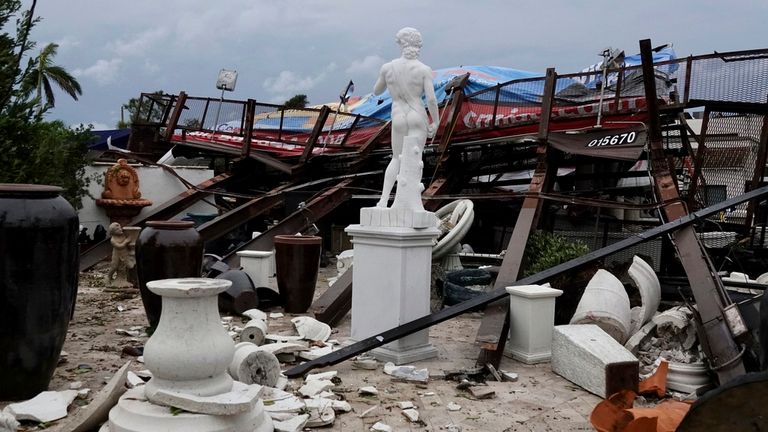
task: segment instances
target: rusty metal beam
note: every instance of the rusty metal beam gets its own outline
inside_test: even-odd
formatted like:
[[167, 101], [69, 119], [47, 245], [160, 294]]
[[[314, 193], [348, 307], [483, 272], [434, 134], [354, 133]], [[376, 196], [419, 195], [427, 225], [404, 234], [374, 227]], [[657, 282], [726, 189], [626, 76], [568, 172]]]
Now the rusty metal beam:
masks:
[[185, 108], [187, 96], [183, 91], [179, 93], [176, 103], [172, 112], [169, 117], [169, 120], [166, 129], [164, 137], [166, 141], [170, 141], [177, 126], [182, 112]]
[[380, 143], [382, 139], [390, 133], [391, 129], [391, 121], [388, 121], [367, 141], [361, 146], [359, 148], [357, 152], [358, 156], [356, 160], [351, 165], [353, 171], [359, 170], [370, 155], [373, 149]]
[[323, 105], [319, 112], [317, 120], [298, 162], [298, 166], [303, 166], [309, 159], [320, 135], [331, 111], [326, 105]]
[[[197, 185], [196, 188], [190, 188], [147, 213], [136, 219], [131, 222], [131, 226], [143, 226], [148, 220], [167, 220], [178, 214], [186, 208], [208, 195], [206, 191], [216, 187], [221, 187], [231, 179], [230, 174], [221, 174]], [[79, 270], [82, 271], [89, 269], [99, 262], [107, 258], [111, 252], [111, 246], [109, 240], [105, 240], [97, 244], [86, 250], [80, 255]]]
[[251, 148], [253, 133], [253, 125], [255, 113], [255, 100], [249, 98], [246, 103], [244, 127], [245, 131], [243, 142], [243, 146], [241, 152], [241, 156], [245, 157], [249, 157], [251, 153]]
[[[538, 135], [539, 145], [537, 150], [538, 156], [538, 163], [529, 187], [529, 194], [524, 200], [494, 285], [495, 289], [502, 289], [518, 279], [525, 249], [530, 233], [536, 229], [543, 201], [538, 194], [549, 192], [557, 173], [557, 165], [550, 164], [547, 141], [552, 104], [557, 76], [553, 67], [546, 70], [545, 84], [541, 110], [542, 114]], [[509, 308], [507, 300], [503, 299], [487, 306], [475, 341], [481, 348], [477, 364], [482, 365], [490, 364], [498, 368], [503, 352], [509, 327]]]
[[[723, 309], [732, 304], [707, 254], [691, 226], [675, 231], [672, 236], [683, 267], [689, 280], [694, 295], [701, 324], [698, 328], [699, 338], [712, 367], [716, 372], [721, 384], [745, 373], [741, 353], [730, 328]], [[674, 221], [686, 217], [689, 213], [679, 195], [674, 176], [664, 152], [655, 83], [655, 70], [653, 65], [651, 41], [646, 39], [640, 41], [641, 56], [647, 109], [649, 116], [649, 142], [655, 190], [659, 201], [666, 204], [661, 208], [668, 221]], [[738, 315], [738, 308], [731, 311]]]
[[[307, 228], [344, 202], [350, 197], [351, 193], [347, 187], [354, 182], [355, 178], [347, 178], [307, 202], [305, 207], [294, 212], [275, 226], [240, 246], [237, 250], [271, 250], [273, 246], [273, 239], [275, 235], [294, 234]], [[222, 259], [232, 267], [239, 267], [239, 258], [233, 250]]]
[[[309, 361], [285, 371], [285, 375], [290, 378], [299, 377], [316, 368], [333, 365], [383, 345], [440, 323], [490, 303], [507, 297], [506, 289], [499, 288], [464, 302], [425, 316], [344, 347], [332, 353], [311, 361]], [[694, 223], [729, 208], [750, 200], [761, 199], [768, 196], [768, 185], [748, 193], [729, 199], [718, 204], [687, 215], [644, 232], [605, 247], [515, 282], [511, 285], [539, 284], [565, 273], [582, 267], [594, 261], [673, 232], [689, 227]]]

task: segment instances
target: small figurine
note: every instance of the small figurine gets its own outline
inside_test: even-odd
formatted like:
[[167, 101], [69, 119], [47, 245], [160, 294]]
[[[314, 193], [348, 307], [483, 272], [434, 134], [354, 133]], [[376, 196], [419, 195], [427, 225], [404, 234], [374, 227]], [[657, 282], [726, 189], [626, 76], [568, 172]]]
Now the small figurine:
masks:
[[110, 242], [113, 248], [110, 266], [105, 282], [107, 286], [125, 287], [132, 286], [128, 279], [128, 272], [135, 267], [136, 263], [135, 256], [133, 250], [133, 245], [129, 236], [125, 234], [120, 224], [114, 222], [109, 225], [108, 231], [111, 237]]

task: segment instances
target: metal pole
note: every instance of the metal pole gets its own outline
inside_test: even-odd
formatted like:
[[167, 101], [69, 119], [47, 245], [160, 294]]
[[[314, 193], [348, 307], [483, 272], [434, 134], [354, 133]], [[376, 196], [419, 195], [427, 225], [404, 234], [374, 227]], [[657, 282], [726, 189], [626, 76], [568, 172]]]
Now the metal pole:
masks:
[[223, 104], [223, 97], [225, 89], [223, 87], [221, 91], [220, 101], [215, 118], [214, 124], [214, 128], [210, 141], [213, 141], [215, 137], [215, 134], [218, 129], [218, 122], [221, 109], [221, 108]]

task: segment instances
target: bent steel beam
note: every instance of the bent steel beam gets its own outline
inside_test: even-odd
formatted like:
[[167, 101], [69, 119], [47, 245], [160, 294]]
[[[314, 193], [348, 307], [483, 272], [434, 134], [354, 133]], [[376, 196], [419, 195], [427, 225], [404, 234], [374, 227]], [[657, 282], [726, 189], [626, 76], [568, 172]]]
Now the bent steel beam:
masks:
[[[505, 288], [497, 288], [492, 291], [429, 315], [420, 318], [347, 346], [332, 353], [302, 364], [286, 371], [285, 375], [290, 378], [298, 377], [316, 368], [335, 364], [388, 343], [460, 315], [508, 296]], [[718, 204], [684, 216], [680, 218], [605, 247], [523, 279], [516, 281], [511, 285], [525, 285], [542, 283], [565, 272], [579, 268], [595, 260], [600, 259], [628, 248], [689, 226], [695, 222], [747, 201], [768, 196], [768, 185], [742, 195], [729, 199]]]

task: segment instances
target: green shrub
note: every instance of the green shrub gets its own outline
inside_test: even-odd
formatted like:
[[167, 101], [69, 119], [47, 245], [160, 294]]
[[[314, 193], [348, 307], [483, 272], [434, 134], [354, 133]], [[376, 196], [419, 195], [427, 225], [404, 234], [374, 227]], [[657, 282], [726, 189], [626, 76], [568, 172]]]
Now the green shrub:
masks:
[[589, 248], [584, 242], [578, 241], [571, 241], [562, 236], [544, 231], [536, 231], [530, 236], [526, 246], [524, 257], [524, 265], [523, 278], [535, 274], [583, 255], [589, 252]]

